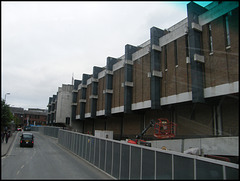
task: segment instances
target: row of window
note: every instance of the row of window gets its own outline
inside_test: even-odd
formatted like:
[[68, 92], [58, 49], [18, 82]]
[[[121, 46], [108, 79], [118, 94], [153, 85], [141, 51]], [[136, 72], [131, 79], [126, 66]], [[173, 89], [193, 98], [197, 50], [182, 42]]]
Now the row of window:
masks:
[[[230, 47], [230, 39], [229, 22], [229, 16], [231, 16], [231, 12], [230, 12], [224, 16], [225, 35], [226, 47]], [[214, 53], [213, 52], [213, 43], [212, 30], [211, 23], [208, 24], [209, 48], [210, 54]], [[174, 50], [175, 62], [175, 66], [178, 66], [178, 57], [177, 44], [177, 40], [174, 40]], [[166, 71], [167, 69], [167, 45], [165, 45], [164, 48], [164, 67]], [[186, 57], [189, 57], [189, 50], [188, 35], [186, 35], [185, 40], [186, 40], [185, 45], [186, 43]]]
[[[230, 47], [230, 38], [229, 23], [229, 16], [231, 16], [231, 12], [230, 12], [224, 16], [224, 20], [225, 34], [225, 38], [226, 48], [229, 47]], [[213, 52], [213, 45], [212, 30], [211, 23], [208, 24], [209, 40], [209, 49], [211, 55]]]
[[21, 118], [25, 117], [23, 118], [36, 119], [40, 119], [41, 116], [39, 115], [30, 115], [24, 114], [24, 117], [22, 114], [18, 114], [20, 115], [16, 115], [20, 118]]
[[[174, 40], [174, 48], [175, 64], [176, 68], [178, 65], [178, 55], [177, 46], [178, 48], [177, 44], [177, 40]], [[164, 48], [164, 67], [166, 71], [167, 69], [167, 45], [165, 45]], [[186, 57], [189, 57], [189, 48], [188, 39], [188, 35], [185, 35], [185, 39], [186, 43], [185, 41], [186, 47]]]

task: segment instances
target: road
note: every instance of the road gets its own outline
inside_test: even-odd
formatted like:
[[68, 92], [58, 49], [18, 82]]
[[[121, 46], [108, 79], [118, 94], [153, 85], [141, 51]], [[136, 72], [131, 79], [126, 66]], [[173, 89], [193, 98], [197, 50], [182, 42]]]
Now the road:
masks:
[[1, 175], [1, 179], [94, 179], [114, 179], [101, 171], [89, 164], [85, 161], [69, 152], [57, 144], [57, 139], [46, 136], [41, 134], [37, 132], [32, 131], [35, 137], [35, 143], [33, 148], [21, 147], [19, 143], [21, 132], [17, 133], [16, 137], [13, 143], [12, 147], [9, 152], [5, 157], [2, 157]]

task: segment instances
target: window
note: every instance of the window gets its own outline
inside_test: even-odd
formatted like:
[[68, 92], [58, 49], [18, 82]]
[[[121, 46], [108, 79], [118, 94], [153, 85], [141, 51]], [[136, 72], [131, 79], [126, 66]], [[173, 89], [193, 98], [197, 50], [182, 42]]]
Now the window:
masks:
[[33, 136], [29, 134], [23, 134], [23, 138], [26, 139], [32, 139]]
[[177, 40], [174, 40], [174, 47], [175, 61], [175, 65], [177, 68], [178, 64], [178, 58], [177, 45]]
[[229, 24], [229, 17], [227, 14], [225, 17], [225, 29], [226, 43], [226, 47], [229, 47], [230, 45], [230, 39]]
[[209, 38], [209, 48], [210, 54], [213, 53], [213, 45], [212, 32], [211, 24], [208, 24]]

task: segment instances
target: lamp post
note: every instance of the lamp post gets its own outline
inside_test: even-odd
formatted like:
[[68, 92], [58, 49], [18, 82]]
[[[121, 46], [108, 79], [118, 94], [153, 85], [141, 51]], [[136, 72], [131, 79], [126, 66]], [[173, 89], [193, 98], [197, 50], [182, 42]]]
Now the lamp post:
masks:
[[6, 93], [5, 96], [5, 104], [6, 102], [7, 95], [10, 95], [10, 93]]

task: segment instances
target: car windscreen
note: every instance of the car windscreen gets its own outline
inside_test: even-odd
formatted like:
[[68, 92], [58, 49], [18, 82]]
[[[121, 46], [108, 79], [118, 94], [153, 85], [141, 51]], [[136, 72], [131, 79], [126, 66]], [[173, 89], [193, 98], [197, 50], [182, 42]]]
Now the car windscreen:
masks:
[[32, 135], [26, 135], [28, 134], [22, 136], [24, 137], [22, 138], [27, 139], [32, 139]]

